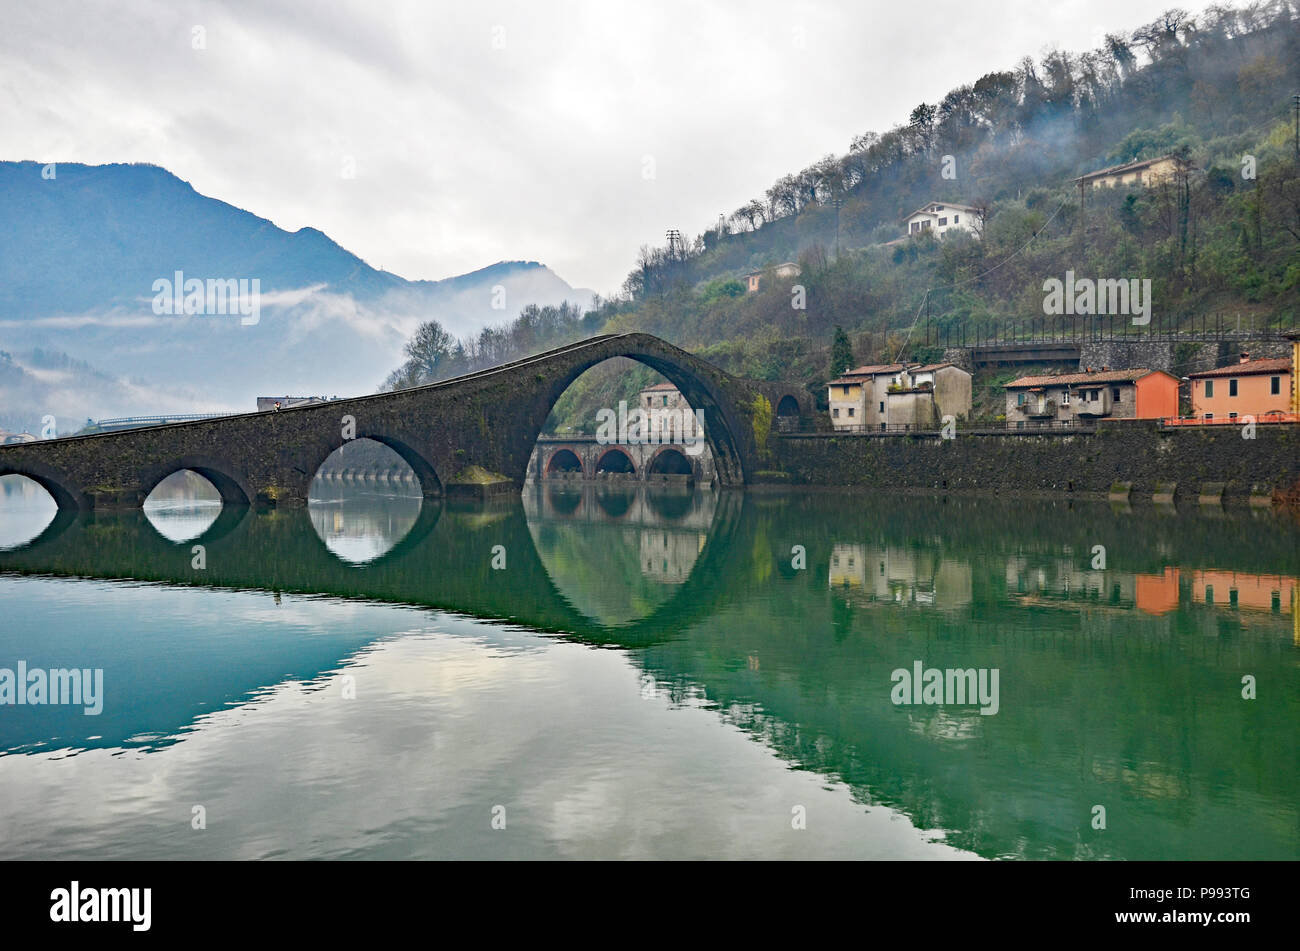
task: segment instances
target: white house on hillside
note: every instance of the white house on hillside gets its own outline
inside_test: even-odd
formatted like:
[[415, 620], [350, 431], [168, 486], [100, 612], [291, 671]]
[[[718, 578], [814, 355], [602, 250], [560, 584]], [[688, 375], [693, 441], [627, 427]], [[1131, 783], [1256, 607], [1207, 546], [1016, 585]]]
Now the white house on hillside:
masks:
[[979, 238], [982, 228], [982, 218], [980, 212], [973, 207], [954, 203], [931, 202], [905, 217], [908, 236], [929, 231], [939, 237], [953, 230], [963, 230]]

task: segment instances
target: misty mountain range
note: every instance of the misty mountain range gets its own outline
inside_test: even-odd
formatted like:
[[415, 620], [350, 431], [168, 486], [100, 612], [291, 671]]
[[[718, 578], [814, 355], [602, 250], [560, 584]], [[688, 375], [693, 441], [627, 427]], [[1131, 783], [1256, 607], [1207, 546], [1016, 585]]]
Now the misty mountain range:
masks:
[[[592, 303], [593, 292], [575, 288], [537, 262], [502, 262], [442, 281], [410, 281], [371, 266], [312, 227], [290, 233], [249, 212], [196, 192], [190, 185], [158, 166], [57, 164], [51, 174], [35, 162], [0, 162], [0, 429], [33, 428], [46, 413], [57, 416], [61, 433], [77, 429], [87, 418], [253, 409], [256, 395], [355, 395], [372, 391], [401, 360], [401, 348], [420, 321], [435, 318], [457, 337], [512, 320], [526, 304]], [[173, 282], [177, 271], [189, 279], [260, 282], [259, 311], [255, 320], [233, 315], [155, 313], [159, 281]]]

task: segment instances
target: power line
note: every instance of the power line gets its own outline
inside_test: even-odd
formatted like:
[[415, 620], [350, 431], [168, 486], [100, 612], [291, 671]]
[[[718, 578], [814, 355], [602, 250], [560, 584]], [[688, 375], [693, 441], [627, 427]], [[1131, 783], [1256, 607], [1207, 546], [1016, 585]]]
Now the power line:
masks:
[[970, 278], [947, 285], [926, 289], [913, 322], [909, 327], [907, 335], [890, 362], [896, 362], [909, 341], [923, 310], [927, 305], [931, 291], [948, 290], [979, 280], [997, 270], [1024, 252], [1054, 219], [1069, 201], [1068, 192], [1066, 197], [1052, 214], [1028, 239], [1021, 247], [994, 266]]

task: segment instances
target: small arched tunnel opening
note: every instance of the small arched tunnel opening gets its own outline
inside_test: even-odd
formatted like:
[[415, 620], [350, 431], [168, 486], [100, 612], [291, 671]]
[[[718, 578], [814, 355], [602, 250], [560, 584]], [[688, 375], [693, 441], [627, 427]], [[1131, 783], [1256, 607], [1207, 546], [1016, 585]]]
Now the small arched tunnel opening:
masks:
[[14, 549], [26, 544], [38, 537], [53, 521], [57, 514], [58, 504], [52, 494], [38, 482], [26, 476], [14, 474], [0, 476], [0, 550]]
[[[653, 451], [644, 447], [674, 446], [709, 463], [713, 453], [704, 427], [702, 407], [693, 406], [686, 394], [655, 368], [639, 360], [617, 356], [598, 363], [577, 376], [555, 401], [539, 435], [547, 440], [538, 444], [528, 470], [530, 477], [604, 479], [633, 476]], [[586, 446], [597, 443], [598, 461], [583, 468], [578, 461]], [[610, 456], [608, 450], [626, 446], [626, 460]]]
[[210, 479], [192, 469], [182, 469], [168, 475], [156, 484], [144, 501], [143, 510], [147, 519], [160, 535], [170, 541], [178, 543], [195, 539], [207, 532], [220, 516], [223, 504], [221, 494]]
[[360, 438], [345, 443], [324, 460], [313, 477], [308, 494], [308, 513], [314, 529], [328, 550], [345, 563], [359, 565], [374, 561], [392, 549], [410, 532], [419, 518], [423, 505], [424, 488], [415, 470], [391, 447], [372, 439]]
[[797, 399], [791, 394], [787, 393], [780, 398], [776, 408], [777, 428], [778, 432], [793, 432], [799, 428], [801, 412]]
[[554, 478], [581, 478], [584, 474], [581, 461], [574, 451], [566, 447], [552, 453], [547, 466], [547, 476]]
[[648, 474], [652, 477], [652, 481], [684, 484], [688, 484], [694, 481], [694, 470], [690, 461], [684, 453], [676, 449], [668, 448], [660, 451], [652, 460], [648, 469]]
[[596, 478], [633, 478], [636, 473], [635, 466], [629, 455], [620, 448], [611, 448], [602, 454], [597, 461], [595, 468]]

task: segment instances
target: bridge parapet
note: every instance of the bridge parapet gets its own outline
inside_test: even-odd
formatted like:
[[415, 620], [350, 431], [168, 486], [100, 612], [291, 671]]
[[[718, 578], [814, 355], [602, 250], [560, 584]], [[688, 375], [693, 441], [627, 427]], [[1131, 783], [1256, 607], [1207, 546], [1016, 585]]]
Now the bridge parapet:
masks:
[[522, 487], [536, 440], [556, 400], [585, 370], [612, 357], [627, 357], [648, 365], [670, 380], [705, 418], [705, 433], [720, 484], [745, 485], [765, 465], [775, 409], [762, 384], [742, 380], [650, 334], [630, 333], [600, 336], [466, 376], [405, 390], [264, 412], [0, 447], [0, 475], [14, 473], [31, 477], [46, 488], [62, 508], [128, 507], [141, 505], [156, 484], [175, 471], [188, 468], [210, 479], [227, 504], [305, 504], [312, 478], [326, 457], [352, 439], [369, 437], [394, 449], [415, 471], [425, 496], [438, 496], [462, 480], [479, 479], [484, 471]]

